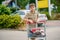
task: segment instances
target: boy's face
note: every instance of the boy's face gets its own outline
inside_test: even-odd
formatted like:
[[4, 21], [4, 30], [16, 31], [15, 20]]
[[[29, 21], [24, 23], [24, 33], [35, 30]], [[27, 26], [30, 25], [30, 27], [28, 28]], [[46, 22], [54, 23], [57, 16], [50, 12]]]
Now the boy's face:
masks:
[[35, 6], [31, 6], [30, 9], [32, 11], [36, 10], [35, 9]]

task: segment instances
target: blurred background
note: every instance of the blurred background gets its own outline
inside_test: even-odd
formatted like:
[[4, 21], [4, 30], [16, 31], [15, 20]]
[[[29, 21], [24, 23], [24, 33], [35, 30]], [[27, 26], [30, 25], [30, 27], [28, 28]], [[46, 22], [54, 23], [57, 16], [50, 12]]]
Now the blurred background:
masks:
[[[47, 15], [48, 19], [51, 20], [60, 20], [60, 2], [59, 4], [60, 1], [58, 0], [59, 1], [55, 0], [50, 0], [50, 5], [49, 4], [48, 2], [49, 0], [46, 0], [47, 3], [46, 6], [51, 6], [50, 7], [51, 12], [51, 16], [50, 17], [48, 10], [49, 12], [49, 7], [42, 7], [41, 5], [44, 5], [45, 6], [41, 1], [45, 1], [44, 0], [38, 0], [37, 4], [39, 4], [36, 6], [40, 5], [40, 7], [41, 8], [38, 7], [39, 12]], [[29, 10], [29, 4], [31, 3], [35, 3], [36, 5], [36, 0], [0, 0], [0, 4], [2, 4], [8, 7], [13, 7], [14, 9], [12, 10], [16, 10], [20, 9], [21, 11], [21, 9], [25, 10]], [[40, 1], [41, 3], [38, 2]], [[14, 8], [15, 7], [17, 8]]]
[[[29, 8], [29, 4], [31, 3], [35, 3], [36, 5], [36, 10], [41, 14], [45, 14], [46, 15], [48, 20], [46, 22], [46, 28], [47, 40], [60, 40], [60, 0], [0, 0], [0, 40], [27, 40], [27, 33], [26, 29], [27, 31], [26, 22], [27, 21], [23, 20], [23, 19], [26, 14], [26, 13], [30, 11]], [[22, 37], [23, 37], [23, 38], [22, 39]]]

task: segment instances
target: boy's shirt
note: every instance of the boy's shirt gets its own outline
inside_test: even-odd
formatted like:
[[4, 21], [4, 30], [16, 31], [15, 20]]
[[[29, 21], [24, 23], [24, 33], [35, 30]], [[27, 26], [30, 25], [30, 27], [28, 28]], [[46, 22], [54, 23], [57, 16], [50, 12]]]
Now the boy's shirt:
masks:
[[[29, 19], [35, 21], [33, 22], [37, 22], [38, 14], [38, 12], [32, 13], [31, 12], [27, 13], [27, 15], [25, 17], [25, 19]], [[32, 24], [29, 24], [29, 29], [34, 28], [36, 28], [36, 23]]]
[[24, 17], [27, 19], [34, 20], [32, 21], [37, 22], [38, 14], [38, 12], [32, 13], [31, 12], [27, 13], [28, 14]]

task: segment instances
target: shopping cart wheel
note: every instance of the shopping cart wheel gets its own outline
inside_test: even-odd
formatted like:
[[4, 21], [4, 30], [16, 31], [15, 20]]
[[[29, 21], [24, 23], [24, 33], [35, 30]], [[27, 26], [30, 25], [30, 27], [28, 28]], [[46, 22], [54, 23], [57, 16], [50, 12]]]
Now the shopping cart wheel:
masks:
[[43, 39], [37, 39], [40, 40], [45, 40]]

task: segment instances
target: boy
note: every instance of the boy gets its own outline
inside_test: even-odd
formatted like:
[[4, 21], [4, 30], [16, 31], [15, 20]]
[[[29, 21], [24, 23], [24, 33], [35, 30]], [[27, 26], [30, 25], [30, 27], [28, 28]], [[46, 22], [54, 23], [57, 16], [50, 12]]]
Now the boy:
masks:
[[[33, 3], [31, 3], [29, 7], [30, 7], [30, 12], [26, 14], [28, 15], [25, 16], [25, 20], [30, 22], [29, 27], [29, 29], [34, 28], [36, 27], [37, 17], [38, 19], [38, 14], [35, 10], [35, 4]], [[35, 40], [35, 38], [31, 38], [31, 40]], [[32, 24], [33, 23], [35, 24]]]

